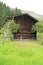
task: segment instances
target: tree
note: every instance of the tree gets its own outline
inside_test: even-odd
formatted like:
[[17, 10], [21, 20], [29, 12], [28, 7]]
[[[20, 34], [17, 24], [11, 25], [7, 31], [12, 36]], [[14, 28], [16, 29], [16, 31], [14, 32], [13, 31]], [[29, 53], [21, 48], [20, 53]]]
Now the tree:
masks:
[[16, 7], [14, 11], [15, 15], [17, 15], [22, 13], [21, 10]]
[[33, 26], [32, 31], [35, 32], [35, 31], [39, 32], [43, 32], [43, 22], [41, 21], [38, 22]]
[[14, 32], [18, 32], [17, 31], [19, 28], [19, 24], [15, 23], [15, 21], [13, 19], [10, 23], [10, 25], [9, 29], [10, 29], [12, 33]]
[[0, 3], [0, 30], [2, 28], [4, 24], [7, 17], [7, 16], [11, 15], [11, 11], [8, 5], [7, 7], [5, 3], [4, 5], [1, 1]]
[[7, 38], [11, 40], [13, 40], [13, 34], [15, 31], [16, 33], [18, 29], [19, 31], [19, 24], [16, 24], [14, 20], [8, 20], [4, 25], [4, 34], [2, 42], [4, 45], [4, 43]]
[[1, 1], [0, 4], [0, 30], [2, 28], [4, 24], [6, 19], [7, 19], [7, 16], [12, 16], [17, 15], [22, 13], [20, 9], [17, 8], [13, 9], [11, 9], [8, 5], [7, 7], [5, 3], [4, 5]]

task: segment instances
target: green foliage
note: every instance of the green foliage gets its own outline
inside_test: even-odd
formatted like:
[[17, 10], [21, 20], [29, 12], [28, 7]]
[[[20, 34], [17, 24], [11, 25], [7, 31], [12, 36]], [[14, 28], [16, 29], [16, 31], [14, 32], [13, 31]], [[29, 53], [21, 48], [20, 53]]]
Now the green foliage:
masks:
[[15, 15], [21, 14], [22, 13], [20, 9], [16, 8], [15, 9], [14, 11]]
[[10, 28], [12, 33], [14, 32], [18, 32], [16, 31], [19, 30], [19, 24], [15, 23], [15, 21], [13, 19], [10, 24]]
[[39, 44], [43, 44], [43, 31], [42, 33], [38, 32], [37, 35], [37, 41], [41, 43]]
[[[19, 41], [12, 41], [14, 42], [6, 40], [5, 44], [4, 45], [0, 44], [0, 65], [43, 65], [43, 46], [39, 45], [36, 45], [39, 44], [35, 41], [21, 41], [23, 42]], [[37, 44], [35, 44], [35, 43], [36, 43]]]
[[33, 26], [32, 31], [34, 32], [35, 31], [39, 32], [43, 32], [43, 22], [41, 21], [38, 22]]
[[7, 16], [12, 16], [16, 15], [21, 14], [21, 10], [16, 8], [14, 9], [10, 9], [10, 7], [8, 5], [7, 7], [5, 3], [4, 5], [1, 1], [0, 3], [0, 28], [2, 28], [4, 24], [6, 19], [7, 19]]
[[[3, 35], [6, 36], [11, 40], [13, 40], [13, 35], [14, 37], [13, 33], [18, 31], [16, 30], [19, 30], [19, 24], [15, 23], [15, 21], [13, 20], [9, 20], [9, 21], [5, 23], [4, 27], [5, 31], [3, 32], [7, 33]], [[7, 29], [7, 30], [6, 31], [6, 29]]]
[[[18, 31], [19, 29], [19, 24], [15, 23], [15, 21], [13, 20], [9, 20], [11, 21], [7, 21], [4, 25], [2, 29], [1, 27], [0, 34], [3, 34], [3, 40], [2, 41], [5, 41], [8, 37], [8, 39], [13, 40], [13, 33]], [[2, 43], [3, 43], [4, 42], [2, 42]]]
[[10, 8], [7, 6], [5, 6], [7, 5], [0, 2], [0, 28], [2, 28], [4, 24], [7, 17], [8, 16], [11, 14]]
[[[8, 39], [6, 40], [4, 45], [2, 44], [1, 43], [2, 40], [0, 39], [0, 65], [43, 65], [43, 45], [39, 45], [40, 41], [30, 40], [31, 41], [27, 40], [29, 41], [12, 41]], [[41, 34], [42, 36], [43, 38], [43, 33]], [[2, 35], [0, 35], [0, 38], [1, 38]], [[39, 33], [38, 34], [39, 36]], [[42, 40], [43, 40], [43, 39], [42, 38]]]
[[1, 28], [0, 30], [0, 34], [3, 34], [4, 30], [4, 28]]

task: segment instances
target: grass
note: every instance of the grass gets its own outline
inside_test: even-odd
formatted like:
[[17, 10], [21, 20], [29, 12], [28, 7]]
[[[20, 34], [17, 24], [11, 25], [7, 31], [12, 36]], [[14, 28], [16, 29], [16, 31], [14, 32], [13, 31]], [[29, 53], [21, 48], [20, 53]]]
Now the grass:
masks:
[[40, 40], [38, 41], [33, 40], [32, 42], [32, 40], [24, 41], [14, 41], [6, 40], [4, 44], [3, 45], [1, 40], [2, 36], [1, 35], [0, 37], [1, 37], [0, 40], [0, 65], [43, 65], [43, 45], [40, 45]]

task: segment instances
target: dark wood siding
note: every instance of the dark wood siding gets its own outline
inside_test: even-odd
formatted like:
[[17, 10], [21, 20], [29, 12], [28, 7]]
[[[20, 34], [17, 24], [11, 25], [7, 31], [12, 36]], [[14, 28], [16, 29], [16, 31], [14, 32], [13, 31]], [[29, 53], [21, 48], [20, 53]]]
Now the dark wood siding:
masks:
[[20, 38], [25, 39], [36, 39], [36, 37], [35, 33], [16, 33], [14, 36], [15, 39], [22, 39]]
[[26, 39], [36, 39], [36, 32], [32, 33], [31, 31], [32, 27], [36, 22], [36, 21], [27, 15], [21, 15], [23, 16], [18, 16], [13, 19], [16, 20], [16, 24], [17, 22], [20, 26], [20, 28], [19, 32], [15, 33], [14, 36], [15, 39], [21, 39], [19, 38]]

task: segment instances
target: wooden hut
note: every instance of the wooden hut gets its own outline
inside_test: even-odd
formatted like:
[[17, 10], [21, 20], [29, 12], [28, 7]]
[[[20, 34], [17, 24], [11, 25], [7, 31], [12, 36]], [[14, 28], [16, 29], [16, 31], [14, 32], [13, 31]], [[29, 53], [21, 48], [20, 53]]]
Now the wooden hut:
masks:
[[14, 39], [36, 39], [36, 33], [38, 32], [34, 32], [34, 34], [31, 30], [33, 25], [37, 22], [39, 21], [30, 15], [26, 13], [25, 13], [23, 14], [22, 14], [14, 16], [14, 20], [17, 21], [15, 22], [19, 24], [20, 28], [16, 33], [14, 31]]

